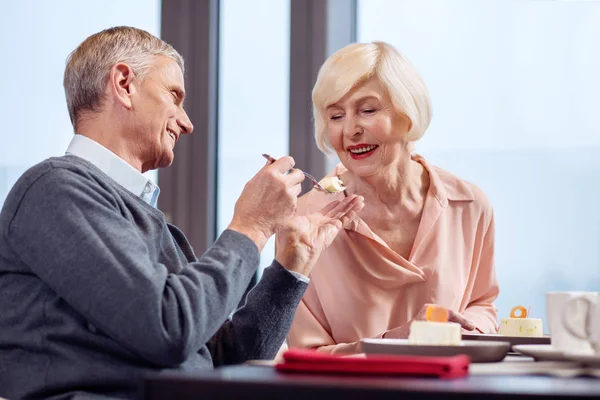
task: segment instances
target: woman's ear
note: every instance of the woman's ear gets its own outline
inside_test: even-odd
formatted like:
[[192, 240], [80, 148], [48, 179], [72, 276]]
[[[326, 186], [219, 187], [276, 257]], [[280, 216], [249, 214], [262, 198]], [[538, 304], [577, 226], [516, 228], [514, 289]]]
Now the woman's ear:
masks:
[[402, 113], [398, 112], [397, 113], [397, 119], [398, 123], [402, 126], [406, 126], [406, 132], [410, 132], [412, 128], [413, 124], [410, 118], [406, 115]]

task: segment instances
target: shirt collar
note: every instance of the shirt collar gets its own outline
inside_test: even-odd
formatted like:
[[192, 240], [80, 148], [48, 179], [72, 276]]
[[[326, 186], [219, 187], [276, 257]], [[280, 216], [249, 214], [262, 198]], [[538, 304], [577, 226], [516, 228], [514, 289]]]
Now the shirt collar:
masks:
[[116, 182], [151, 206], [156, 207], [158, 196], [161, 190], [155, 184], [132, 166], [124, 160], [103, 146], [91, 139], [82, 135], [76, 134], [71, 141], [65, 154], [74, 155], [89, 161]]
[[[429, 174], [430, 186], [430, 191], [444, 208], [448, 205], [448, 201], [474, 201], [474, 195], [468, 183], [464, 180], [460, 179], [446, 171], [431, 165], [420, 155], [414, 154], [410, 158], [422, 164]], [[346, 172], [347, 170], [342, 163], [337, 164], [333, 174], [339, 176]]]
[[447, 206], [449, 201], [473, 201], [474, 197], [473, 193], [468, 183], [463, 180], [456, 177], [448, 172], [436, 167], [430, 165], [424, 158], [419, 155], [413, 155], [412, 158], [416, 161], [420, 162], [429, 173], [430, 185], [430, 191], [436, 198], [443, 207]]

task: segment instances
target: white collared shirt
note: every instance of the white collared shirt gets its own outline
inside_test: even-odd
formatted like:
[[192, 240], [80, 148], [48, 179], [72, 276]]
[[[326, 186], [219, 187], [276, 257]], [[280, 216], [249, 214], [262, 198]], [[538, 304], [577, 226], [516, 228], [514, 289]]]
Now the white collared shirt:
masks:
[[82, 135], [76, 134], [71, 141], [65, 154], [74, 155], [89, 161], [116, 182], [151, 206], [156, 207], [158, 198], [160, 191], [159, 187], [128, 163], [124, 160], [103, 146], [91, 139]]

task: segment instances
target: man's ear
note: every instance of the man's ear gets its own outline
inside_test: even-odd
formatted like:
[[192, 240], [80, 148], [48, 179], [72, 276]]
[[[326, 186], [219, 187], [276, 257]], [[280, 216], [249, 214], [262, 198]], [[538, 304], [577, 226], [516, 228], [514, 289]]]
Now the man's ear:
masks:
[[129, 65], [122, 63], [118, 63], [111, 68], [109, 80], [110, 86], [110, 90], [114, 96], [116, 101], [124, 107], [128, 109], [132, 108], [132, 92], [134, 89], [132, 84], [134, 80], [135, 74]]

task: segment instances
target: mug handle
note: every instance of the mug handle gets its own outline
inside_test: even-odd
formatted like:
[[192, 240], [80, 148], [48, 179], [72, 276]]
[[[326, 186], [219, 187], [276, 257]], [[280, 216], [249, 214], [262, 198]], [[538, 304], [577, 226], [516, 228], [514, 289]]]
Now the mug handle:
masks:
[[[593, 303], [585, 297], [577, 297], [568, 300], [565, 304], [562, 309], [562, 322], [567, 331], [573, 336], [580, 339], [587, 340], [589, 339], [589, 317], [588, 315]], [[573, 322], [572, 315], [568, 312], [572, 305], [573, 304], [582, 303], [586, 303], [585, 322], [584, 330], [586, 335], [582, 335], [573, 328], [574, 324]]]

